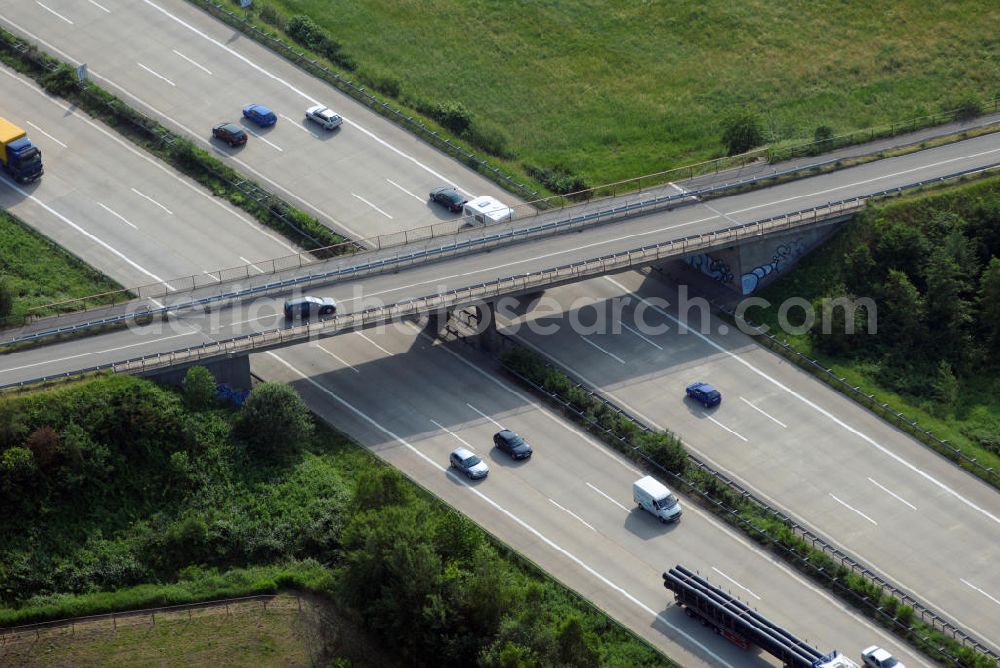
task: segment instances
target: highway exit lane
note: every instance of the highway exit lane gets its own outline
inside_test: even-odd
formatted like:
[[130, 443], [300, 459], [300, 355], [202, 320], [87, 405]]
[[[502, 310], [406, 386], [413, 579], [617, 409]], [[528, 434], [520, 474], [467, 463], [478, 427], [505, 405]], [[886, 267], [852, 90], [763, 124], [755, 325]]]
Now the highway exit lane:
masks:
[[[912, 665], [928, 665], [827, 595], [689, 502], [683, 519], [678, 525], [664, 526], [634, 507], [629, 489], [643, 473], [494, 374], [490, 360], [462, 349], [433, 343], [414, 326], [401, 325], [386, 332], [354, 334], [252, 357], [255, 373], [292, 384], [320, 416], [344, 430], [382, 457], [638, 632], [683, 665], [775, 665], [764, 655], [748, 654], [706, 630], [671, 604], [672, 596], [662, 585], [662, 571], [678, 562], [694, 567], [774, 620], [827, 651], [835, 647], [853, 655], [872, 642], [891, 647]], [[458, 445], [470, 446], [492, 467], [488, 479], [471, 483], [447, 470], [447, 454]], [[515, 463], [491, 448], [491, 437], [500, 425], [518, 431], [534, 445], [535, 455], [529, 462]]]

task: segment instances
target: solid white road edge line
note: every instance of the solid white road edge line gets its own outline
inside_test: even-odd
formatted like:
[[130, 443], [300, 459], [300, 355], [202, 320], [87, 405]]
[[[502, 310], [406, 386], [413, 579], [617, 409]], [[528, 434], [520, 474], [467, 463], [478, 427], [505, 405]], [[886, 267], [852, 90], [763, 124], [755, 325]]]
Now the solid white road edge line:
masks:
[[[697, 331], [689, 329], [689, 332], [720, 352], [730, 357], [758, 376], [770, 382], [777, 387], [829, 419], [840, 427], [857, 436], [897, 462], [952, 496], [970, 508], [980, 513], [1000, 525], [1000, 518], [977, 505], [937, 479], [880, 444], [870, 437], [848, 424], [814, 402], [767, 374], [739, 356]], [[679, 325], [687, 327], [679, 320], [657, 305], [652, 303], [612, 278], [605, 275], [605, 279], [642, 301], [654, 310]]]
[[503, 507], [479, 490], [430, 458], [407, 441], [385, 427], [365, 413], [296, 368], [273, 352], [268, 350], [267, 354], [348, 410], [376, 429], [406, 448], [428, 464], [441, 472], [445, 472], [456, 480], [473, 494], [557, 552], [564, 556], [608, 587], [619, 593], [629, 601], [695, 646], [721, 665], [733, 667], [708, 648], [622, 588], [598, 572], [583, 561], [554, 542], [510, 511]]

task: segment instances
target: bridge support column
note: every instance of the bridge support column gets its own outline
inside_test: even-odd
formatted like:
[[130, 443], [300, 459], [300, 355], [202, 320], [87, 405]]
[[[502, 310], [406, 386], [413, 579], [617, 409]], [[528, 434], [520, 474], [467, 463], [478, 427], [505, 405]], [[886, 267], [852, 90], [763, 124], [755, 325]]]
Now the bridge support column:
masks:
[[180, 387], [187, 372], [192, 366], [204, 366], [211, 372], [215, 379], [217, 384], [226, 384], [231, 390], [252, 390], [252, 382], [249, 359], [249, 355], [241, 355], [211, 361], [199, 364], [194, 364], [155, 371], [144, 375], [150, 379], [164, 385], [175, 387]]
[[427, 314], [427, 322], [423, 329], [425, 333], [435, 339], [439, 337], [441, 332], [447, 324], [451, 314], [448, 310], [444, 309], [438, 311], [434, 311]]
[[496, 325], [496, 321], [495, 306], [493, 302], [485, 302], [474, 306], [478, 322], [476, 333], [476, 339], [480, 350], [491, 353], [500, 352], [501, 348], [501, 344], [500, 335], [497, 330]]

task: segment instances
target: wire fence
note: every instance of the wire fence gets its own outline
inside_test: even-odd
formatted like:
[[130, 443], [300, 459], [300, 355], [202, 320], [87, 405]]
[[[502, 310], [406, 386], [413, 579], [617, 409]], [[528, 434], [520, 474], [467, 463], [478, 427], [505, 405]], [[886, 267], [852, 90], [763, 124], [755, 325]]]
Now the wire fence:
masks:
[[[107, 628], [109, 623], [111, 631], [116, 631], [121, 627], [145, 623], [149, 626], [156, 626], [157, 616], [175, 618], [179, 617], [191, 619], [196, 611], [214, 609], [224, 609], [227, 616], [240, 609], [258, 609], [263, 613], [267, 611], [267, 607], [275, 598], [277, 594], [265, 594], [213, 600], [132, 610], [114, 611], [106, 613], [58, 619], [28, 624], [0, 628], [0, 651], [11, 643], [25, 640], [40, 639], [46, 634], [56, 630], [66, 631], [71, 637], [77, 637], [78, 631], [86, 627]], [[283, 595], [294, 597], [299, 611], [302, 611], [302, 599], [296, 592], [283, 592]]]
[[[950, 654], [931, 637], [923, 636], [897, 616], [884, 602], [889, 595], [912, 609], [922, 622], [980, 654], [1000, 662], [1000, 655], [957, 625], [884, 577], [839, 548], [813, 530], [757, 497], [754, 493], [689, 453], [688, 460], [694, 468], [708, 475], [744, 501], [752, 504], [768, 516], [788, 526], [802, 539], [853, 574], [863, 577], [878, 588], [878, 594], [862, 595], [848, 587], [837, 573], [830, 572], [803, 555], [781, 544], [766, 530], [743, 518], [738, 509], [729, 506], [694, 482], [688, 475], [678, 475], [655, 462], [626, 438], [599, 423], [591, 413], [582, 411], [558, 393], [551, 392], [508, 366], [502, 365], [505, 371], [565, 412], [627, 456], [673, 481], [689, 494], [714, 509], [716, 513], [741, 527], [744, 531], [762, 543], [771, 546], [799, 568], [824, 582], [827, 587], [865, 610], [874, 619], [911, 637], [915, 635], [926, 647], [934, 648], [954, 666], [965, 665], [961, 658]], [[560, 365], [546, 359], [545, 364], [570, 379], [574, 387], [602, 405], [615, 416], [627, 420], [644, 432], [653, 431], [648, 425], [593, 390]], [[503, 352], [520, 346], [512, 337], [498, 332], [501, 348], [496, 354], [501, 358]], [[476, 329], [477, 315], [466, 310], [458, 318], [461, 327]], [[451, 327], [446, 330], [456, 339], [469, 343], [469, 332]]]

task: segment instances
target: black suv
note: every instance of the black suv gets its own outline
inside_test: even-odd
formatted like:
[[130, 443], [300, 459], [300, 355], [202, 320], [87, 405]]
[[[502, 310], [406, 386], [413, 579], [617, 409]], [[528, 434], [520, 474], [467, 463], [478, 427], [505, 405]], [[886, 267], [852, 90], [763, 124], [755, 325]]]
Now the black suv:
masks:
[[233, 123], [223, 123], [213, 127], [212, 132], [213, 137], [221, 140], [227, 143], [232, 147], [245, 145], [247, 141], [247, 133], [239, 126]]

